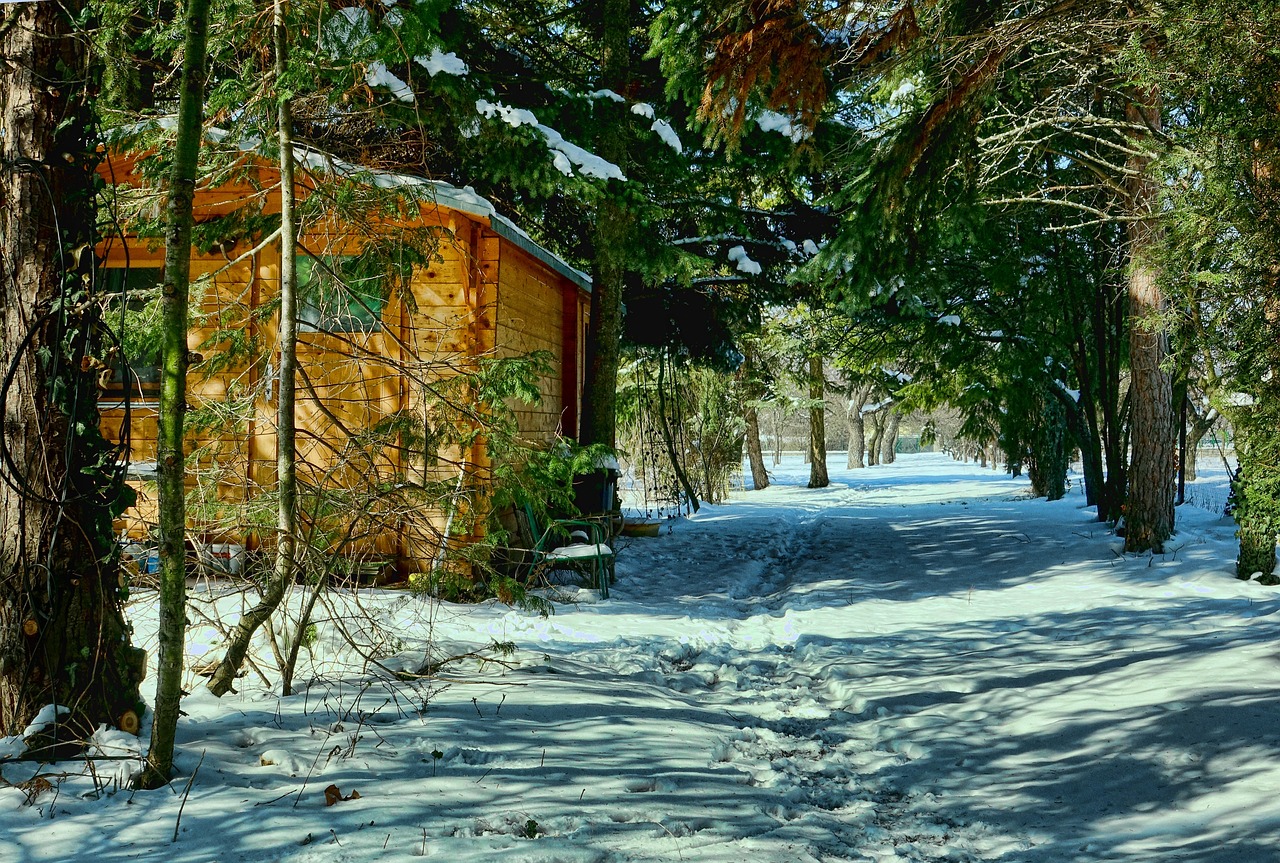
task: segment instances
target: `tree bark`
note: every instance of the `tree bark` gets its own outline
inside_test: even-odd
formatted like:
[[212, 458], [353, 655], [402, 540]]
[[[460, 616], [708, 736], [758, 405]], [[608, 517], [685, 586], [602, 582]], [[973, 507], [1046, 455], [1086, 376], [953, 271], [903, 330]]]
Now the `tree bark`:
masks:
[[[257, 604], [242, 617], [234, 630], [225, 655], [209, 681], [208, 689], [219, 697], [231, 690], [255, 632], [278, 608], [293, 580], [296, 552], [297, 510], [295, 410], [297, 319], [296, 275], [297, 229], [295, 222], [295, 171], [292, 140], [292, 120], [288, 98], [278, 98], [278, 131], [280, 150], [281, 225], [280, 234], [281, 252], [279, 328], [280, 374], [277, 413], [277, 477], [278, 495], [275, 569], [267, 589]], [[275, 73], [277, 82], [283, 81], [288, 59], [288, 0], [276, 0], [274, 10]]]
[[871, 391], [869, 387], [856, 385], [850, 393], [849, 400], [846, 406], [847, 444], [847, 469], [859, 469], [865, 467], [865, 425], [862, 412]]
[[1210, 409], [1203, 414], [1198, 413], [1194, 415], [1187, 432], [1186, 443], [1186, 451], [1184, 461], [1184, 474], [1186, 481], [1195, 481], [1197, 477], [1197, 458], [1199, 446], [1204, 437], [1218, 420], [1220, 416], [1216, 410]]
[[113, 450], [100, 434], [96, 379], [104, 365], [99, 300], [93, 294], [96, 142], [87, 139], [92, 120], [88, 101], [97, 90], [97, 73], [87, 64], [87, 34], [72, 30], [85, 7], [81, 0], [6, 5], [0, 12], [0, 52], [7, 65], [0, 90], [0, 246], [4, 262], [0, 301], [4, 310], [0, 354], [3, 449], [0, 457], [0, 736], [21, 734], [42, 707], [55, 703], [70, 711], [45, 733], [27, 739], [29, 753], [45, 759], [67, 754], [104, 721], [136, 733], [142, 708], [138, 693], [146, 655], [131, 647], [122, 608], [124, 593], [111, 519], [130, 503]]
[[848, 438], [847, 469], [859, 469], [865, 467], [865, 449], [866, 445], [865, 434], [865, 425], [860, 408], [853, 407], [847, 415]]
[[[616, 394], [623, 321], [623, 300], [626, 270], [626, 250], [634, 220], [621, 201], [620, 181], [610, 179], [608, 193], [598, 206], [593, 237], [594, 252], [593, 279], [586, 349], [582, 418], [578, 442], [584, 445], [601, 444], [614, 447], [616, 439]], [[631, 0], [602, 0], [600, 86], [620, 93], [626, 90], [630, 67]], [[627, 125], [621, 108], [609, 100], [600, 100], [597, 107], [618, 114], [602, 125], [597, 144], [599, 155], [625, 171], [627, 159]]]
[[185, 536], [186, 532], [184, 428], [188, 358], [188, 299], [194, 195], [202, 126], [209, 0], [190, 0], [186, 8], [184, 57], [176, 139], [167, 207], [166, 249], [161, 303], [164, 333], [158, 439], [158, 467], [160, 583], [157, 682], [151, 738], [142, 785], [153, 789], [167, 783], [171, 776], [185, 652], [186, 600]]
[[743, 399], [743, 418], [746, 426], [745, 443], [754, 489], [759, 490], [769, 487], [769, 479], [764, 460], [760, 435], [759, 400], [765, 389], [757, 377], [752, 347], [748, 341], [742, 347], [744, 359], [736, 374]]
[[748, 401], [744, 408], [744, 417], [746, 424], [746, 445], [754, 490], [761, 490], [768, 487], [770, 482], [764, 460], [760, 436], [758, 410], [753, 401]]
[[886, 422], [884, 433], [880, 442], [881, 451], [880, 464], [893, 464], [896, 460], [896, 447], [901, 421], [901, 412], [892, 408]]
[[809, 488], [826, 488], [830, 483], [828, 471], [825, 435], [825, 378], [822, 356], [814, 355], [809, 358], [809, 396], [811, 401], [809, 446], [810, 470]]
[[880, 445], [884, 432], [885, 418], [883, 409], [871, 414], [872, 431], [867, 442], [867, 448], [868, 466], [875, 466], [880, 464]]
[[[1144, 154], [1131, 158], [1129, 167], [1133, 177], [1127, 182], [1132, 214], [1141, 219], [1128, 224], [1129, 259], [1128, 290], [1130, 329], [1130, 364], [1131, 454], [1126, 512], [1125, 550], [1131, 552], [1160, 551], [1173, 532], [1175, 505], [1176, 435], [1171, 373], [1163, 366], [1168, 353], [1167, 335], [1161, 318], [1166, 305], [1157, 274], [1150, 260], [1160, 242], [1160, 234], [1154, 213], [1161, 192], [1158, 180], [1150, 174], [1151, 156]], [[1142, 104], [1133, 103], [1127, 108], [1128, 120], [1158, 130], [1161, 121], [1159, 96], [1155, 93], [1141, 94]], [[1146, 146], [1140, 138], [1135, 144]]]

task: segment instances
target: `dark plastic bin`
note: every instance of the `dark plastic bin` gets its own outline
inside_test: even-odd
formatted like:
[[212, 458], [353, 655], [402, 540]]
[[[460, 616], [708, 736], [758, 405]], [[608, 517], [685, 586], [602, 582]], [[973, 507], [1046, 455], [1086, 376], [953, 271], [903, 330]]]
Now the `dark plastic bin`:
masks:
[[610, 458], [609, 463], [599, 465], [596, 470], [578, 475], [573, 482], [574, 504], [582, 515], [608, 514], [614, 511], [617, 483], [620, 473], [614, 461]]

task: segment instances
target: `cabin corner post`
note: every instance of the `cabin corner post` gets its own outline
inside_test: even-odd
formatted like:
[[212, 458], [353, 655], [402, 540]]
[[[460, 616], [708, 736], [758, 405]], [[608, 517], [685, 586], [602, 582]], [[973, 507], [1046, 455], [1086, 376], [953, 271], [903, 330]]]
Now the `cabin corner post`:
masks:
[[[483, 358], [495, 356], [497, 344], [496, 335], [499, 299], [496, 279], [486, 279], [484, 253], [485, 230], [479, 222], [468, 220], [469, 226], [466, 248], [466, 268], [465, 283], [468, 306], [470, 340], [467, 363], [473, 371], [480, 371]], [[487, 522], [492, 479], [492, 467], [487, 437], [479, 430], [463, 458], [476, 491], [471, 503], [469, 534], [471, 539], [478, 540], [487, 535]], [[477, 402], [474, 406], [478, 416], [477, 423], [483, 423], [486, 408]]]

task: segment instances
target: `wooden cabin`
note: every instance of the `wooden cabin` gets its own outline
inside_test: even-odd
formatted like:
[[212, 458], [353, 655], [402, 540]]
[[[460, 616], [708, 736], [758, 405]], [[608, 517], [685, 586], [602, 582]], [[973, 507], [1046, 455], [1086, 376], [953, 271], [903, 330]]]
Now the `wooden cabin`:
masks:
[[[513, 357], [538, 351], [550, 358], [551, 373], [540, 378], [540, 404], [512, 404], [522, 437], [536, 440], [577, 435], [590, 279], [541, 247], [469, 188], [362, 169], [306, 148], [298, 148], [300, 206], [308, 212], [299, 241], [299, 285], [332, 276], [370, 247], [407, 248], [405, 237], [428, 241], [431, 253], [391, 275], [364, 271], [344, 295], [328, 298], [322, 289], [299, 309], [297, 414], [299, 473], [303, 483], [338, 488], [372, 479], [409, 486], [457, 481], [458, 493], [484, 483], [490, 459], [482, 438], [466, 447], [413, 454], [409, 445], [353, 453], [353, 445], [387, 419], [432, 412], [435, 385], [492, 357]], [[194, 507], [189, 528], [198, 542], [255, 545], [263, 540], [236, 515], [218, 516], [220, 505], [230, 513], [275, 486], [275, 435], [277, 299], [281, 256], [279, 244], [254, 227], [279, 214], [278, 172], [273, 164], [250, 151], [220, 183], [199, 188], [194, 202], [197, 224], [230, 226], [229, 236], [207, 251], [193, 250], [191, 275], [211, 277], [192, 291], [190, 351], [202, 355], [188, 374], [189, 406], [207, 417], [225, 409], [225, 421], [189, 434], [189, 472], [205, 471], [216, 479], [208, 507]], [[142, 499], [120, 526], [135, 537], [154, 523], [154, 487], [145, 482], [148, 468], [154, 471], [159, 374], [154, 358], [133, 357], [131, 380], [105, 375], [100, 403], [104, 433], [114, 441], [126, 433]], [[378, 502], [380, 527], [372, 533], [330, 539], [341, 554], [374, 560], [404, 578], [440, 563], [440, 535], [460, 533], [443, 511], [423, 514], [413, 498]], [[161, 282], [164, 244], [126, 224], [122, 235], [105, 239], [98, 250], [107, 278], [141, 298]], [[139, 157], [113, 152], [99, 171], [123, 193], [141, 198], [156, 220], [162, 212], [160, 195], [141, 180]], [[345, 191], [331, 208], [326, 198], [336, 177]], [[362, 188], [369, 196], [362, 218], [352, 217]], [[237, 346], [258, 351], [226, 360], [226, 349]]]

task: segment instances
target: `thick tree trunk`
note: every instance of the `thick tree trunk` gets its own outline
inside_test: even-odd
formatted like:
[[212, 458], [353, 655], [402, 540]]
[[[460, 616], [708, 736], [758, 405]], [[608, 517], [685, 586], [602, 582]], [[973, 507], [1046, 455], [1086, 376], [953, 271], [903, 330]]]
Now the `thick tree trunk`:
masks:
[[[611, 179], [609, 193], [598, 206], [593, 237], [594, 259], [590, 317], [587, 339], [580, 443], [614, 446], [616, 437], [616, 392], [623, 322], [623, 299], [626, 269], [625, 252], [634, 220], [621, 202], [619, 182]], [[600, 86], [619, 92], [625, 92], [630, 66], [631, 0], [603, 0], [601, 23], [602, 64]], [[600, 100], [598, 107], [619, 113], [613, 121], [603, 124], [597, 143], [599, 155], [625, 170], [627, 159], [627, 128], [622, 109], [609, 100]]]
[[885, 412], [881, 410], [871, 414], [872, 431], [867, 442], [867, 448], [868, 466], [875, 466], [880, 464], [880, 443], [883, 437], [885, 422]]
[[865, 434], [865, 425], [862, 412], [870, 395], [871, 389], [862, 385], [851, 390], [845, 412], [847, 431], [847, 469], [864, 468]]
[[87, 100], [98, 89], [86, 62], [87, 35], [71, 31], [85, 5], [77, 0], [58, 3], [19, 3], [0, 8], [0, 54], [7, 63], [0, 91], [0, 239], [5, 271], [0, 279], [0, 303], [4, 309], [0, 362], [5, 377], [0, 394], [4, 415], [0, 494], [0, 736], [19, 735], [42, 707], [54, 703], [68, 710], [48, 732], [27, 740], [31, 753], [47, 758], [65, 754], [104, 721], [136, 733], [141, 706], [137, 689], [146, 663], [143, 653], [132, 648], [122, 610], [123, 590], [111, 519], [127, 502], [110, 447], [99, 434], [96, 378], [104, 365], [97, 297], [92, 296], [96, 145], [86, 139], [91, 120]]
[[826, 459], [825, 424], [825, 379], [822, 356], [814, 355], [809, 358], [809, 396], [811, 401], [809, 447], [810, 471], [809, 488], [826, 488], [830, 483]]
[[164, 329], [158, 439], [158, 461], [160, 590], [157, 683], [151, 739], [142, 785], [159, 788], [171, 777], [185, 651], [186, 599], [185, 537], [186, 533], [184, 427], [188, 357], [188, 298], [194, 194], [202, 125], [209, 0], [190, 0], [186, 10], [184, 55], [177, 132], [167, 208], [166, 249], [161, 303]]
[[[1160, 195], [1160, 184], [1150, 173], [1150, 158], [1144, 155], [1131, 158], [1132, 179], [1128, 183], [1131, 212], [1144, 220], [1131, 222], [1128, 227], [1129, 257], [1128, 293], [1130, 324], [1130, 355], [1131, 455], [1125, 516], [1126, 523], [1125, 548], [1129, 552], [1160, 551], [1174, 530], [1176, 450], [1175, 412], [1172, 394], [1172, 376], [1163, 364], [1168, 354], [1167, 335], [1161, 318], [1166, 306], [1157, 273], [1149, 261], [1159, 242], [1159, 230], [1153, 213]], [[1129, 105], [1128, 120], [1158, 129], [1160, 122], [1159, 98], [1153, 92], [1142, 97], [1146, 105]]]
[[[288, 99], [280, 98], [278, 108], [278, 130], [280, 149], [281, 226], [280, 231], [281, 255], [279, 328], [280, 372], [277, 412], [277, 474], [278, 496], [275, 570], [266, 590], [256, 606], [243, 615], [232, 634], [226, 653], [209, 681], [208, 688], [219, 697], [231, 690], [255, 632], [278, 608], [294, 578], [297, 526], [296, 438], [295, 397], [297, 366], [297, 304], [296, 287], [297, 227], [295, 223], [295, 176], [292, 137], [292, 120]], [[275, 73], [277, 82], [282, 81], [287, 67], [288, 39], [288, 0], [276, 0], [274, 10]]]
[[846, 416], [848, 435], [847, 469], [859, 469], [865, 467], [865, 451], [866, 445], [864, 420], [860, 408], [855, 407], [850, 409]]
[[1051, 501], [1058, 500], [1065, 496], [1070, 454], [1068, 419], [1068, 414], [1061, 403], [1050, 396], [1044, 402], [1040, 428], [1033, 435], [1028, 463], [1028, 472], [1033, 494]]
[[886, 422], [885, 430], [880, 443], [881, 450], [880, 459], [880, 464], [893, 464], [896, 460], [896, 448], [901, 421], [901, 413], [896, 409], [892, 409]]

